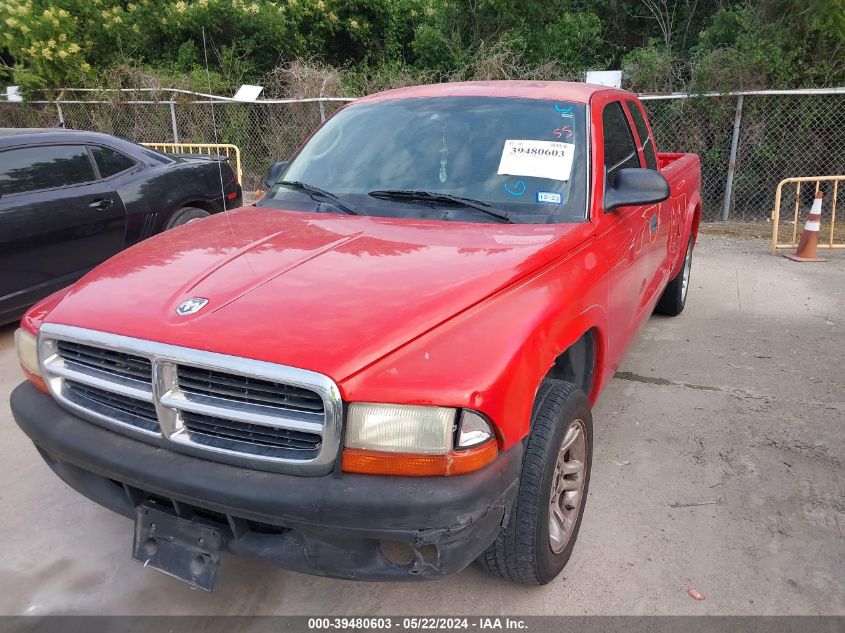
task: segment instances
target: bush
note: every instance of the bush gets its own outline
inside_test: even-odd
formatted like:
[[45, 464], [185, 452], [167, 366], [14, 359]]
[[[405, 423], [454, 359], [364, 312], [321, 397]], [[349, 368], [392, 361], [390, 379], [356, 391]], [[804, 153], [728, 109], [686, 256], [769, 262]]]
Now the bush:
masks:
[[[441, 78], [578, 78], [585, 69], [624, 68], [627, 87], [647, 92], [728, 90], [738, 88], [838, 85], [844, 82], [845, 0], [735, 0], [717, 3], [644, 3], [638, 0], [358, 0], [15, 0], [0, 0], [0, 78], [11, 79], [27, 88], [130, 85], [134, 82], [208, 90], [208, 75], [216, 92], [231, 93], [242, 83], [259, 81], [277, 68], [287, 68], [298, 59], [333, 69], [344, 79], [337, 87], [356, 94], [377, 87]], [[665, 30], [668, 19], [675, 27]]]
[[663, 43], [652, 40], [644, 47], [636, 49], [625, 56], [622, 67], [625, 87], [638, 92], [649, 93], [670, 93], [682, 86], [685, 70], [684, 64], [675, 58], [671, 51], [667, 49]]
[[25, 87], [46, 87], [60, 85], [66, 82], [85, 85], [92, 66], [87, 60], [87, 52], [94, 43], [83, 38], [78, 27], [78, 14], [87, 9], [83, 6], [72, 7], [76, 15], [66, 8], [28, 0], [8, 0], [0, 5], [0, 22], [3, 26], [3, 43], [10, 56], [16, 61], [13, 80]]

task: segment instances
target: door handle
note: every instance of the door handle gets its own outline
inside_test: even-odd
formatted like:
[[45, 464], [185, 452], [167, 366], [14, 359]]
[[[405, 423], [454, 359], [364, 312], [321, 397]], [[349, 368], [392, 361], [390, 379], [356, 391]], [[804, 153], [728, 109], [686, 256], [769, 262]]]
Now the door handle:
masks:
[[88, 206], [91, 208], [102, 211], [106, 210], [113, 205], [113, 199], [104, 199], [98, 198], [91, 202]]

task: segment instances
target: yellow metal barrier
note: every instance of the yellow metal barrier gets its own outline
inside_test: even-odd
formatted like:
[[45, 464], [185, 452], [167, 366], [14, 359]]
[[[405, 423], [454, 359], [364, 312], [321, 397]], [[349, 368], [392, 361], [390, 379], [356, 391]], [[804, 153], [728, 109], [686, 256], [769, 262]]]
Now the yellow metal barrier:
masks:
[[216, 154], [221, 155], [225, 155], [228, 159], [234, 154], [235, 162], [235, 167], [237, 182], [242, 186], [242, 169], [240, 151], [238, 147], [232, 144], [211, 144], [189, 143], [141, 143], [141, 145], [163, 152], [208, 155]]
[[[845, 181], [845, 175], [842, 176], [796, 177], [783, 179], [777, 186], [772, 217], [773, 226], [771, 248], [771, 254], [776, 255], [778, 249], [796, 248], [798, 242], [800, 199], [802, 184], [807, 183], [815, 183], [815, 192], [818, 192], [822, 183], [833, 183], [832, 192], [828, 191], [823, 204], [822, 222], [826, 221], [828, 216], [824, 209], [827, 205], [827, 200], [830, 199], [829, 233], [825, 241], [820, 233], [818, 247], [834, 249], [845, 248], [845, 232], [838, 236], [841, 241], [836, 242], [836, 208], [839, 183]], [[782, 194], [784, 185], [795, 183], [795, 196], [791, 242], [778, 242]]]

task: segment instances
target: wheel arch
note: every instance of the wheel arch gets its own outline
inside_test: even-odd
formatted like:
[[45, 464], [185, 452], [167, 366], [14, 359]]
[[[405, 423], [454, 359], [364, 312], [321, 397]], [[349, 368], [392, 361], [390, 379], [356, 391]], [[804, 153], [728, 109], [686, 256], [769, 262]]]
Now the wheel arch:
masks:
[[[551, 360], [545, 367], [537, 379], [536, 391], [539, 391], [541, 383], [548, 378], [562, 379], [580, 386], [588, 398], [591, 408], [595, 404], [606, 380], [607, 359], [607, 318], [604, 309], [597, 305], [592, 305], [575, 317], [566, 329], [567, 335], [559, 338], [558, 343], [552, 347], [555, 351]], [[525, 430], [526, 435], [530, 428], [530, 423]]]
[[170, 210], [159, 213], [157, 223], [157, 232], [163, 231], [170, 221], [177, 213], [186, 208], [191, 207], [197, 208], [207, 212], [213, 215], [218, 211], [211, 203], [202, 199], [196, 198], [180, 202], [172, 206]]
[[217, 211], [213, 204], [205, 200], [199, 199], [187, 201], [179, 205], [170, 213], [169, 217], [180, 210], [189, 207], [193, 207], [201, 209], [212, 214], [216, 213]]
[[699, 200], [696, 205], [693, 212], [692, 223], [690, 233], [690, 235], [693, 240], [693, 244], [696, 244], [698, 235], [701, 221], [702, 211], [701, 201]]
[[551, 379], [563, 380], [578, 386], [588, 397], [592, 390], [596, 372], [596, 362], [597, 328], [591, 328], [555, 357], [554, 362], [542, 380]]
[[[693, 241], [693, 245], [697, 241], [702, 215], [702, 201], [699, 193], [697, 192], [690, 200], [687, 209], [687, 232], [683, 235], [688, 235]], [[684, 247], [687, 245], [684, 241]]]

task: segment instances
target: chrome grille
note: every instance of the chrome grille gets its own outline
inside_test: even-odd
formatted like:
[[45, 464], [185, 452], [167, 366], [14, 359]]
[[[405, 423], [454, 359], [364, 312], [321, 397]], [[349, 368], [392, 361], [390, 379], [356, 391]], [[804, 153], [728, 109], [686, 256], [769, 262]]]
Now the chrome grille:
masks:
[[39, 336], [39, 356], [45, 381], [59, 403], [90, 420], [115, 429], [134, 433], [149, 441], [178, 450], [205, 454], [210, 459], [302, 474], [323, 474], [331, 470], [339, 449], [342, 404], [337, 386], [325, 375], [276, 364], [179, 347], [68, 326], [45, 324]]
[[125, 424], [158, 434], [160, 431], [155, 406], [151, 403], [92, 387], [70, 380], [66, 380], [67, 397], [77, 404], [113, 417]]
[[84, 368], [97, 370], [131, 379], [139, 380], [149, 384], [152, 380], [152, 365], [150, 360], [142, 357], [67, 341], [59, 340], [57, 344], [58, 353], [68, 364]]
[[214, 447], [226, 447], [234, 444], [244, 452], [256, 455], [301, 459], [316, 456], [319, 450], [321, 439], [319, 435], [274, 427], [265, 426], [189, 412], [182, 412], [182, 421], [191, 440], [197, 443]]
[[278, 407], [323, 414], [324, 404], [320, 395], [310, 390], [247, 376], [229, 374], [208, 369], [184, 366], [178, 366], [177, 371], [177, 384], [184, 393], [264, 406]]

